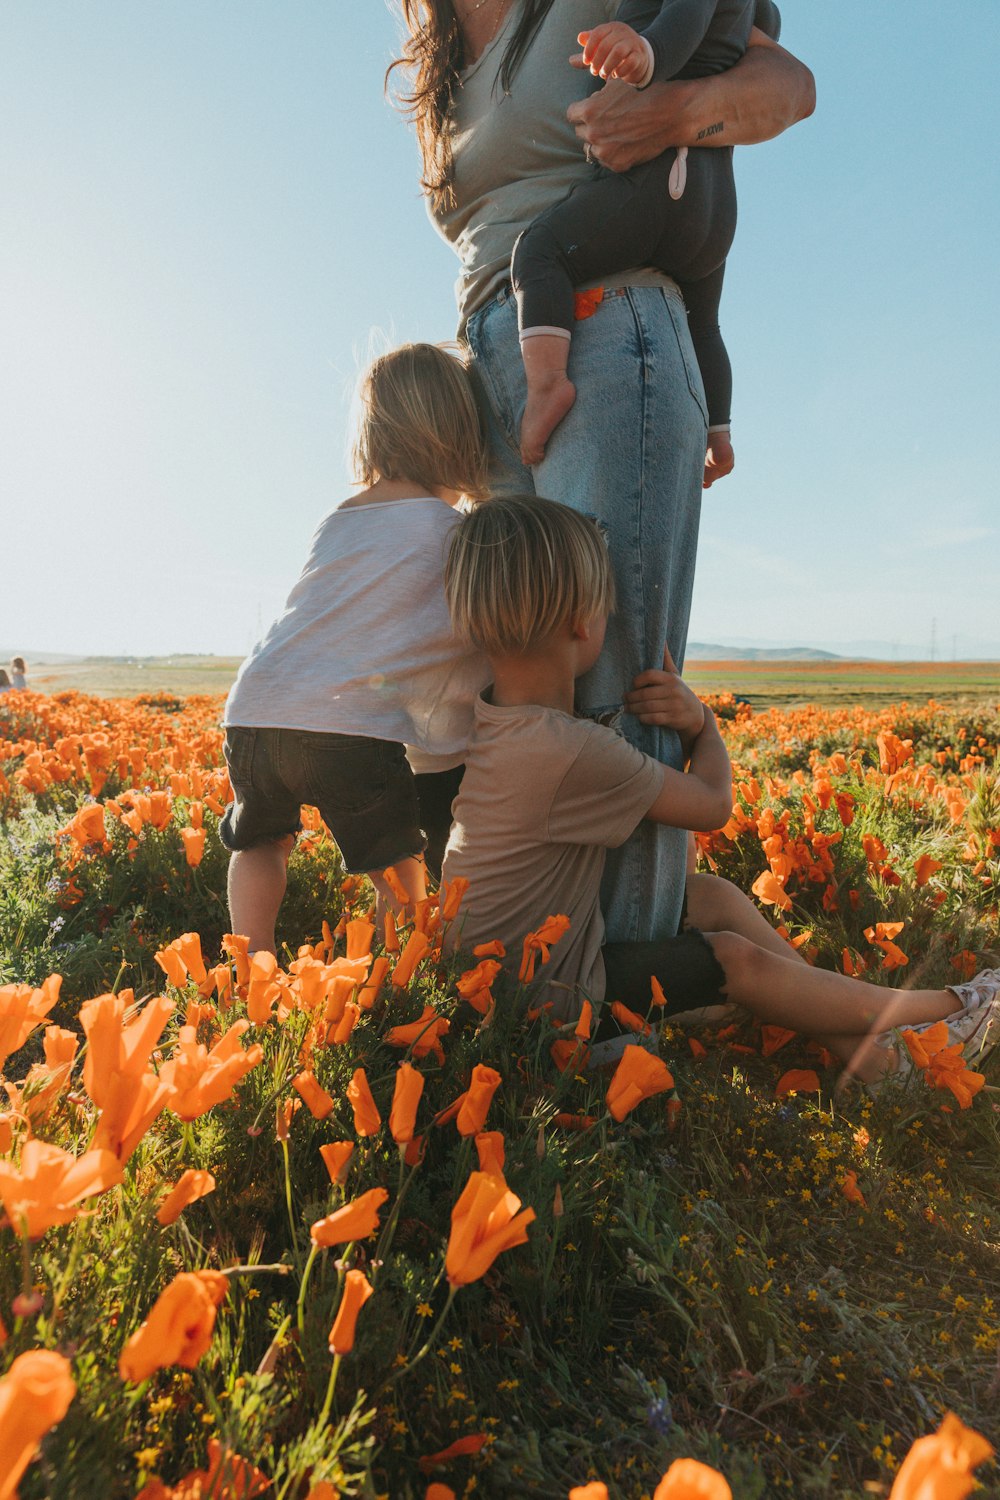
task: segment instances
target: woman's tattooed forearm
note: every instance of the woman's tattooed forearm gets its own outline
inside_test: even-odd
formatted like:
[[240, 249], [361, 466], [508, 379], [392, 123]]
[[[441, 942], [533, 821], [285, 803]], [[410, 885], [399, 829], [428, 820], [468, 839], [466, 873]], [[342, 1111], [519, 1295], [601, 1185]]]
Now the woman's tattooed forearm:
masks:
[[698, 132], [696, 138], [698, 141], [724, 132], [724, 121], [718, 121]]

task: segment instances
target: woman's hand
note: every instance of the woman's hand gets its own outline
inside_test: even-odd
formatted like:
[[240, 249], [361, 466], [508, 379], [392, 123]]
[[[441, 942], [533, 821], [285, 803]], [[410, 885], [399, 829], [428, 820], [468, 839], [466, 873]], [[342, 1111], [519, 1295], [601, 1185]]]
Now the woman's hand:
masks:
[[654, 84], [640, 93], [612, 79], [597, 93], [570, 106], [568, 117], [594, 160], [615, 171], [624, 171], [655, 157], [671, 146], [720, 146], [757, 143], [772, 138], [813, 112], [816, 103], [812, 73], [799, 61], [756, 29], [747, 52], [731, 70], [707, 78]]

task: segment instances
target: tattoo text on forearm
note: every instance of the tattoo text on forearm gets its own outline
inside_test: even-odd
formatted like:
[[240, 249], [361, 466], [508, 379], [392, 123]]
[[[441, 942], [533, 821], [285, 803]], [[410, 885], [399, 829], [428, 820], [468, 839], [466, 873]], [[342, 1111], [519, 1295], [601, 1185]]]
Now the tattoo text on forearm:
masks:
[[699, 141], [708, 137], [723, 133], [724, 129], [724, 121], [719, 121], [699, 131], [696, 137]]

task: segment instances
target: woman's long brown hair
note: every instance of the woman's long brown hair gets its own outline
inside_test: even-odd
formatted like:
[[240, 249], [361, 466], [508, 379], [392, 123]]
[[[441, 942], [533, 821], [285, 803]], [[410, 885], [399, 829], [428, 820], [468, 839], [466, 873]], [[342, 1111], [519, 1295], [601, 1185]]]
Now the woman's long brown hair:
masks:
[[[403, 19], [409, 35], [401, 56], [392, 63], [386, 73], [386, 86], [393, 71], [401, 67], [410, 75], [411, 91], [397, 94], [397, 101], [415, 124], [422, 163], [422, 184], [435, 210], [450, 207], [453, 202], [451, 141], [448, 121], [463, 64], [463, 44], [453, 0], [400, 0]], [[554, 0], [513, 0], [522, 12], [505, 50], [497, 77], [505, 93]]]

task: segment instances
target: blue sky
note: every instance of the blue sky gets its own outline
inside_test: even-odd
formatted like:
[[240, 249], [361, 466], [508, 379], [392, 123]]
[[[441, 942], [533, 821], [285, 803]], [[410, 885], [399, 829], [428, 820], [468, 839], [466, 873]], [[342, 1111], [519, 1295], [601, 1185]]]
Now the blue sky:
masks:
[[[347, 491], [344, 446], [350, 388], [374, 341], [448, 338], [454, 330], [454, 259], [424, 215], [412, 135], [382, 97], [382, 74], [395, 49], [396, 17], [383, 0], [5, 0], [0, 10], [0, 476], [4, 589], [0, 595], [0, 648], [99, 654], [243, 653], [285, 600], [318, 519]], [[997, 260], [1000, 226], [995, 167], [1000, 29], [996, 0], [964, 0], [957, 5], [786, 2], [783, 39], [818, 75], [817, 114], [775, 142], [737, 152], [740, 223], [729, 265], [722, 320], [734, 363], [737, 472], [706, 495], [691, 638], [726, 643], [884, 644], [898, 654], [961, 654], [1000, 656], [997, 610]]]

